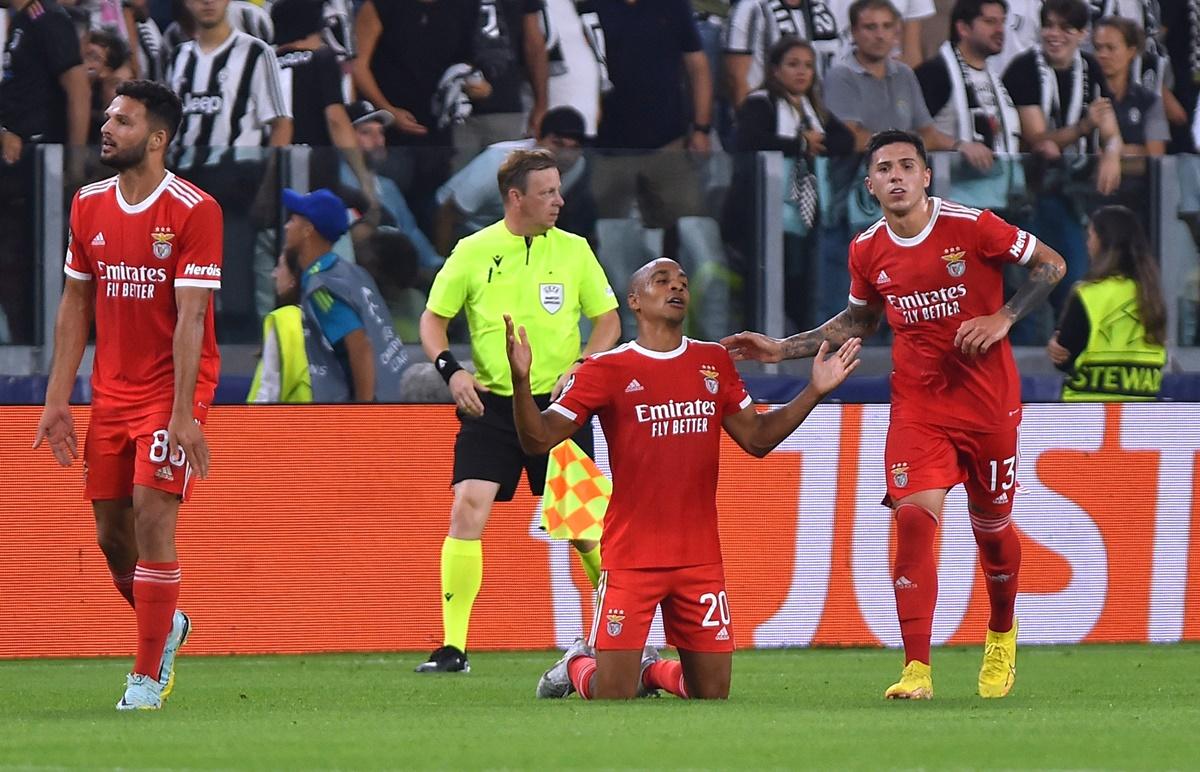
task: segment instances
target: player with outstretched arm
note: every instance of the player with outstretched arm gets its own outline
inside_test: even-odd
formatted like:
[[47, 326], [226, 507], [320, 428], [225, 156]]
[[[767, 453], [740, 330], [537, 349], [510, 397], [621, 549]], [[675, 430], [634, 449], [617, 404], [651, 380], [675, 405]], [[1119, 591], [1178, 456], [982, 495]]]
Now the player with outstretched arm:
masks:
[[[992, 698], [1007, 696], [1015, 681], [1017, 626], [1013, 616], [1022, 548], [1010, 518], [1016, 489], [1018, 427], [1021, 419], [1020, 380], [1007, 337], [1011, 325], [1045, 300], [1066, 270], [1062, 256], [1033, 236], [991, 213], [927, 195], [931, 174], [921, 138], [903, 131], [891, 130], [875, 134], [869, 142], [867, 188], [880, 202], [885, 216], [853, 239], [848, 252], [851, 283], [848, 308], [816, 329], [781, 340], [746, 331], [722, 340], [734, 357], [768, 362], [810, 356], [826, 347], [873, 334], [885, 312], [894, 334], [890, 422], [885, 446], [886, 504], [893, 509], [897, 539], [892, 579], [906, 662], [900, 680], [884, 691], [889, 699], [927, 699], [933, 696], [930, 653], [933, 614], [937, 596], [936, 532], [949, 488], [965, 482], [972, 526], [990, 601], [990, 617], [978, 687], [980, 696]], [[1029, 279], [1006, 303], [1003, 298], [1003, 267], [1010, 262], [1028, 267]]]
[[[638, 270], [632, 278], [627, 301], [637, 320], [638, 339], [607, 352], [593, 354], [576, 370], [557, 399], [542, 412], [531, 395], [529, 375], [533, 353], [523, 327], [517, 328], [506, 314], [508, 353], [514, 390], [513, 413], [521, 445], [529, 455], [544, 453], [597, 414], [612, 452], [613, 495], [607, 511], [601, 549], [603, 571], [597, 589], [596, 613], [588, 640], [578, 640], [538, 683], [538, 697], [564, 697], [577, 690], [583, 699], [625, 699], [660, 688], [682, 697], [724, 699], [729, 693], [734, 638], [719, 541], [716, 504], [720, 435], [723, 428], [746, 452], [762, 458], [792, 433], [824, 396], [838, 386], [857, 366], [860, 340], [848, 338], [832, 356], [826, 344], [817, 354], [810, 383], [787, 405], [766, 413], [757, 412], [728, 353], [720, 344], [690, 340], [682, 332], [689, 299], [687, 275], [676, 262], [661, 257]], [[661, 606], [668, 642], [679, 649], [680, 661], [666, 660], [643, 650], [656, 607]]]

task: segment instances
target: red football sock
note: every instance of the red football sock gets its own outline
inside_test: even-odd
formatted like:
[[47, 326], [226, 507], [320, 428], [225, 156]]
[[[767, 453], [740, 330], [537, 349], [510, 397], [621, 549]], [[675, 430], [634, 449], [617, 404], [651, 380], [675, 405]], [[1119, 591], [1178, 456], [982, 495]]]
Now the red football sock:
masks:
[[681, 664], [678, 660], [668, 660], [664, 659], [653, 663], [645, 671], [642, 678], [643, 685], [649, 689], [662, 689], [680, 698], [689, 699]]
[[971, 513], [971, 520], [973, 532], [978, 548], [980, 564], [983, 570], [990, 603], [989, 630], [1000, 633], [1011, 631], [1013, 623], [1014, 606], [1018, 588], [1018, 578], [1021, 559], [1021, 546], [1019, 537], [1012, 525], [1010, 515], [984, 516]]
[[110, 568], [114, 585], [131, 607], [135, 607], [135, 601], [133, 591], [135, 573], [132, 569], [124, 573], [117, 573]]
[[913, 504], [903, 504], [895, 510], [897, 545], [893, 574], [896, 605], [905, 652], [905, 663], [916, 660], [929, 665], [932, 620], [937, 597], [937, 567], [933, 549], [938, 521], [931, 511]]
[[568, 662], [568, 674], [572, 684], [583, 700], [590, 700], [593, 686], [593, 680], [597, 667], [596, 660], [592, 657], [580, 656], [572, 659]]
[[137, 654], [133, 672], [158, 679], [161, 656], [167, 637], [170, 632], [179, 594], [181, 573], [177, 561], [156, 563], [138, 561], [133, 586], [138, 634]]

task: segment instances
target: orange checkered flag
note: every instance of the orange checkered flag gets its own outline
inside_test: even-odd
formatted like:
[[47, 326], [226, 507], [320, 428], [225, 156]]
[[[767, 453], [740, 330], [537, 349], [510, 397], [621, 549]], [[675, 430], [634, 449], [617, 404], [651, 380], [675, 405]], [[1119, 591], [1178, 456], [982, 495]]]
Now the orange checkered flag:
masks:
[[603, 520], [612, 492], [612, 483], [577, 444], [568, 438], [550, 451], [544, 495], [542, 526], [553, 539], [599, 540], [602, 532]]

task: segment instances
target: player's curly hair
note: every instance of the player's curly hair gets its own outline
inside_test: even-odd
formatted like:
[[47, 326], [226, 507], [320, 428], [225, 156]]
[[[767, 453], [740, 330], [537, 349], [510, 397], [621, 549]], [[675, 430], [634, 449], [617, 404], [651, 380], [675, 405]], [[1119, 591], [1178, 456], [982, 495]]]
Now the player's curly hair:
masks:
[[142, 103], [145, 107], [149, 120], [167, 131], [167, 141], [169, 145], [178, 130], [182, 119], [182, 103], [179, 96], [165, 85], [152, 80], [137, 79], [121, 82], [116, 89], [116, 95], [129, 97]]

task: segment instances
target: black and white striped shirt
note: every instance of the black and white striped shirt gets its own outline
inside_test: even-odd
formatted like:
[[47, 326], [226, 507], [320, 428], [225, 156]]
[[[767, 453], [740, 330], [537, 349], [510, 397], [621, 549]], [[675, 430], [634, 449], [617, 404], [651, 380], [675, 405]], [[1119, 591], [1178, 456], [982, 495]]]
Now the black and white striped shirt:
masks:
[[276, 57], [271, 47], [257, 38], [235, 29], [225, 42], [208, 53], [201, 51], [197, 41], [189, 41], [182, 46], [174, 61], [170, 75], [170, 85], [183, 101], [183, 121], [176, 143], [185, 150], [179, 166], [188, 168], [202, 161], [190, 159], [192, 148], [261, 147], [268, 137], [268, 122], [281, 117], [291, 117], [281, 88]]
[[[353, 33], [353, 14], [350, 0], [324, 0], [322, 10], [324, 25], [322, 32], [322, 41], [335, 52], [339, 61], [351, 60], [357, 55]], [[264, 0], [262, 7], [268, 14], [277, 0]]]
[[764, 65], [766, 55], [771, 46], [783, 36], [789, 35], [810, 41], [816, 51], [818, 74], [824, 74], [840, 52], [841, 46], [835, 15], [824, 0], [807, 0], [794, 8], [782, 0], [741, 0], [732, 8], [725, 31], [724, 52], [731, 54], [749, 54], [752, 58], [746, 85], [751, 89], [759, 88], [765, 74]]

